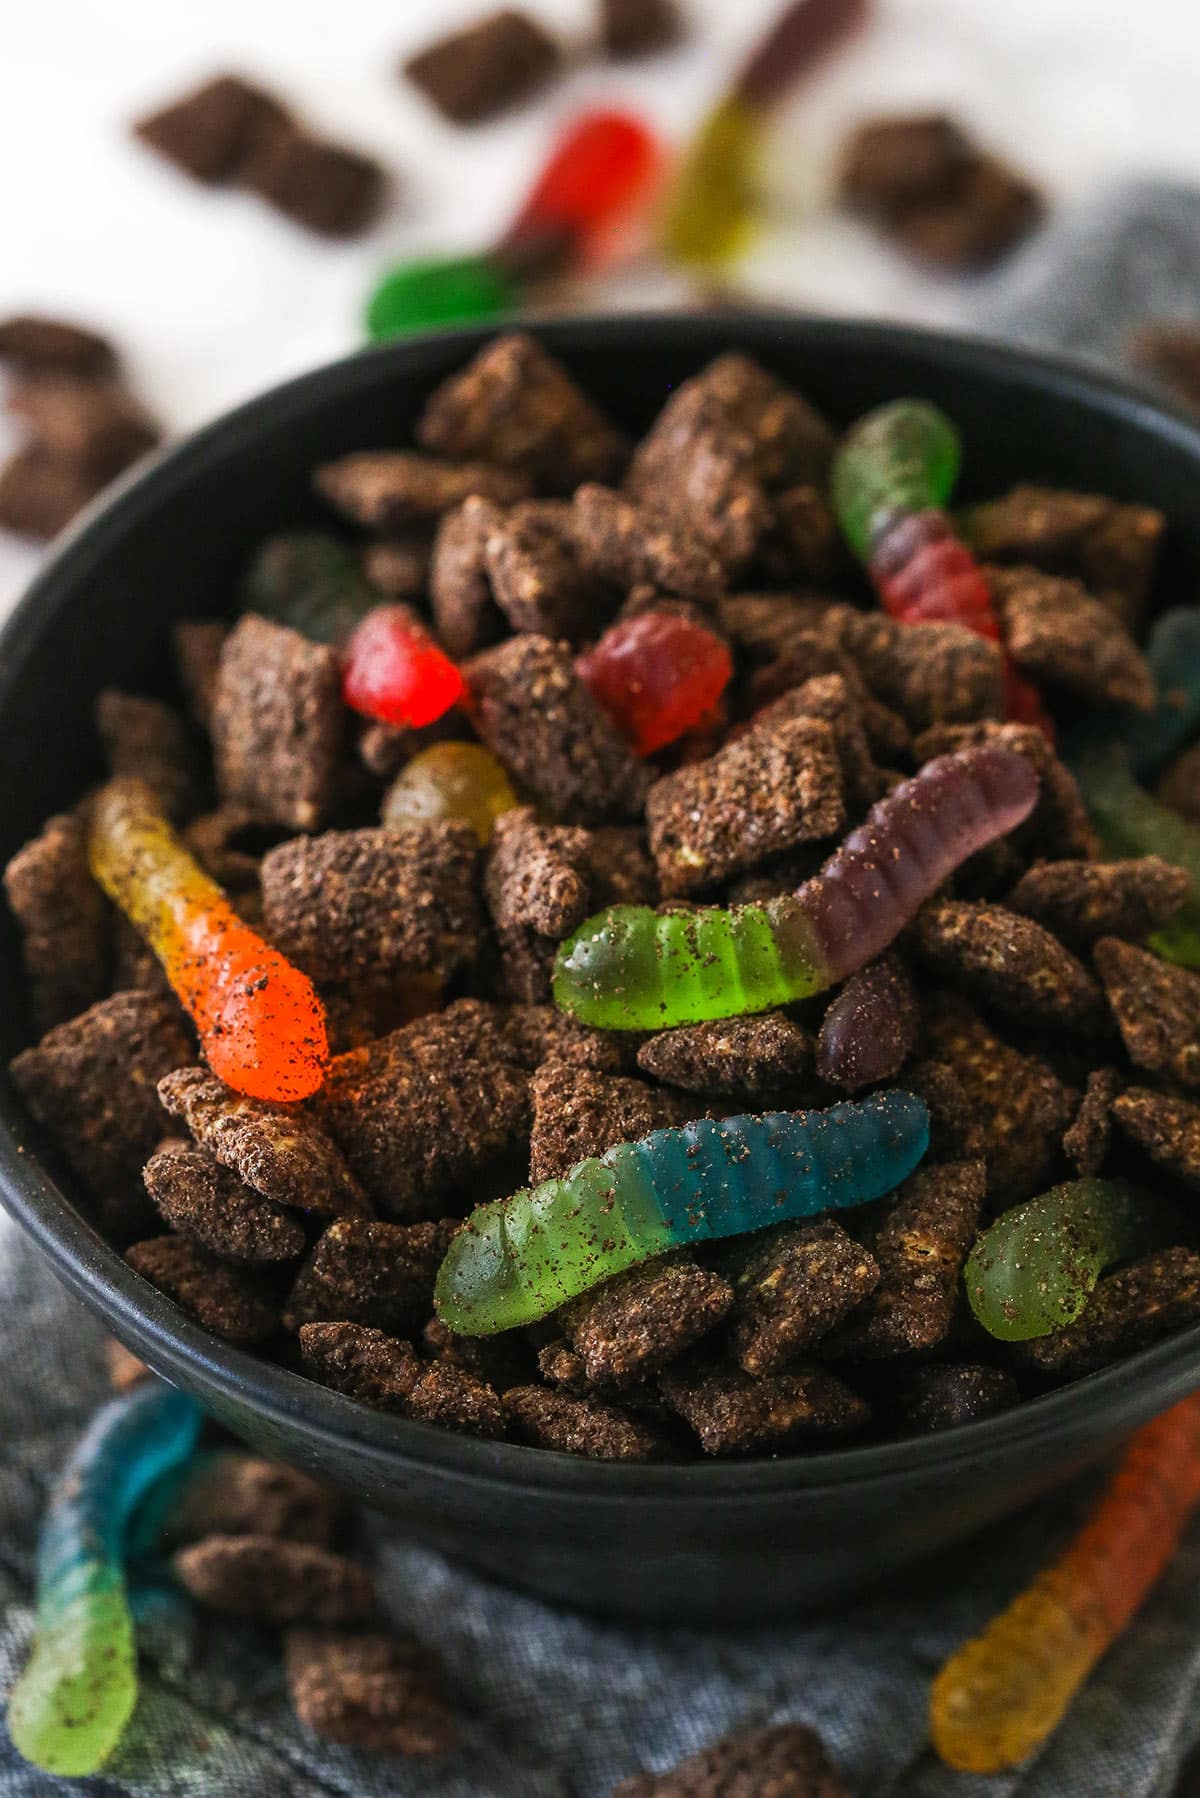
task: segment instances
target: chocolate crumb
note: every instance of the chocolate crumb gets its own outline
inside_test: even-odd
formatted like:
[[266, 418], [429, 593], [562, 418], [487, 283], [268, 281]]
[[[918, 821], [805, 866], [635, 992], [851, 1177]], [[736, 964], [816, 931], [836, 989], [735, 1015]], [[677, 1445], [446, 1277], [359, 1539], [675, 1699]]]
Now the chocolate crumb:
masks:
[[172, 1568], [185, 1590], [206, 1610], [272, 1627], [309, 1623], [331, 1626], [354, 1624], [367, 1619], [374, 1609], [374, 1595], [368, 1575], [361, 1567], [341, 1556], [308, 1544], [262, 1534], [211, 1536], [174, 1554]]
[[251, 1346], [272, 1334], [279, 1323], [278, 1307], [253, 1271], [227, 1262], [182, 1236], [166, 1235], [137, 1242], [126, 1251], [125, 1258], [131, 1268], [217, 1337], [239, 1346]]
[[363, 1752], [417, 1757], [443, 1754], [454, 1744], [454, 1719], [440, 1696], [432, 1655], [414, 1640], [383, 1635], [292, 1629], [284, 1637], [284, 1656], [290, 1699], [300, 1723], [323, 1738]]

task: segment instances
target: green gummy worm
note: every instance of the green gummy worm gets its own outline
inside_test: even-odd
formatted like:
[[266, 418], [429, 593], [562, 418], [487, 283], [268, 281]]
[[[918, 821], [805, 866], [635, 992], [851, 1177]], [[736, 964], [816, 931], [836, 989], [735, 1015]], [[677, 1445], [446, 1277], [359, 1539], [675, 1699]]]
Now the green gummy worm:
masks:
[[1002, 1214], [977, 1240], [965, 1266], [964, 1277], [970, 1307], [983, 1328], [999, 1340], [1018, 1341], [1044, 1336], [1077, 1320], [1104, 1269], [1135, 1252], [1147, 1233], [1146, 1202], [1126, 1183], [1092, 1178], [1065, 1183]]
[[960, 446], [957, 432], [945, 414], [927, 402], [908, 398], [894, 401], [866, 414], [847, 432], [834, 459], [830, 496], [840, 527], [856, 557], [866, 564], [877, 528], [885, 518], [898, 513], [915, 513], [942, 506], [952, 491], [959, 470]]

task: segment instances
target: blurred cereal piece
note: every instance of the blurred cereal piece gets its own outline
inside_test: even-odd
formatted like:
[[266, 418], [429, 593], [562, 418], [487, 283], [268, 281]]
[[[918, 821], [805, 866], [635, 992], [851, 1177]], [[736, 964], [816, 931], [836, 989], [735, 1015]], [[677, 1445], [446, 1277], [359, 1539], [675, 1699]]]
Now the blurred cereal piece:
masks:
[[651, 1036], [637, 1051], [637, 1065], [655, 1079], [695, 1093], [726, 1096], [750, 1103], [794, 1094], [802, 1076], [812, 1070], [814, 1046], [810, 1032], [779, 1010], [757, 1015], [683, 1026]]
[[1099, 1174], [1106, 1157], [1111, 1137], [1113, 1105], [1124, 1086], [1123, 1078], [1113, 1067], [1093, 1069], [1089, 1074], [1083, 1099], [1074, 1121], [1063, 1136], [1063, 1147], [1081, 1177], [1093, 1177]]
[[830, 1332], [874, 1290], [882, 1276], [874, 1257], [833, 1220], [778, 1228], [735, 1246], [726, 1269], [733, 1281], [734, 1302], [730, 1332], [736, 1358], [745, 1371], [756, 1376], [777, 1372]]
[[392, 600], [414, 600], [423, 597], [428, 583], [431, 557], [431, 545], [427, 536], [414, 534], [407, 536], [390, 536], [367, 546], [363, 553], [362, 566], [365, 577], [385, 597]]
[[1103, 600], [1123, 623], [1132, 627], [1140, 618], [1153, 576], [1166, 524], [1164, 515], [1153, 507], [1122, 503], [1109, 497], [1022, 483], [1003, 496], [971, 507], [963, 518], [964, 537], [984, 564], [1029, 565], [1058, 576], [1077, 580], [1097, 598]]
[[387, 1635], [292, 1629], [284, 1637], [284, 1657], [290, 1700], [301, 1724], [323, 1738], [362, 1752], [414, 1757], [442, 1754], [454, 1744], [454, 1719], [440, 1696], [436, 1662], [431, 1652], [414, 1640]]
[[179, 621], [173, 628], [172, 645], [177, 673], [193, 721], [206, 731], [209, 727], [216, 691], [221, 655], [230, 627], [227, 621], [219, 619], [191, 618]]
[[849, 656], [872, 694], [901, 716], [914, 731], [922, 731], [939, 724], [971, 723], [981, 719], [999, 719], [1003, 708], [1003, 664], [999, 647], [955, 624], [927, 624], [917, 631], [879, 613], [868, 613], [840, 604], [825, 608], [816, 628]]
[[228, 1262], [181, 1236], [164, 1235], [133, 1244], [124, 1255], [129, 1266], [210, 1332], [235, 1345], [249, 1346], [265, 1339], [278, 1328], [279, 1308], [259, 1277], [249, 1269]]
[[1109, 607], [1086, 592], [1079, 583], [1028, 568], [992, 569], [988, 576], [1006, 645], [1014, 664], [1036, 681], [1069, 691], [1097, 706], [1126, 706], [1148, 711], [1155, 702], [1155, 682], [1141, 651]]
[[1132, 1087], [1111, 1099], [1111, 1114], [1124, 1133], [1146, 1153], [1150, 1160], [1193, 1189], [1200, 1189], [1200, 1106], [1187, 1100], [1142, 1087]]
[[210, 717], [218, 786], [222, 798], [240, 801], [262, 816], [297, 830], [317, 830], [329, 813], [336, 794], [345, 729], [339, 658], [333, 649], [309, 641], [292, 630], [251, 614], [242, 617], [224, 642]]
[[131, 393], [114, 384], [57, 375], [39, 375], [9, 389], [6, 409], [18, 420], [41, 450], [86, 473], [109, 480], [159, 443], [162, 432]]
[[318, 1548], [329, 1548], [346, 1505], [339, 1496], [304, 1473], [285, 1464], [262, 1459], [234, 1449], [219, 1449], [204, 1457], [183, 1488], [164, 1525], [163, 1539], [166, 1546], [179, 1546], [213, 1535], [264, 1535], [306, 1543]]
[[502, 512], [490, 501], [475, 494], [441, 518], [432, 552], [429, 577], [431, 608], [435, 629], [443, 647], [453, 656], [461, 659], [489, 646], [505, 635], [505, 619], [494, 599], [487, 563], [487, 545], [492, 532], [502, 523]]
[[697, 1101], [638, 1079], [609, 1073], [563, 1060], [548, 1060], [535, 1072], [531, 1084], [533, 1119], [530, 1152], [530, 1178], [535, 1184], [562, 1176], [583, 1159], [600, 1156], [618, 1143], [636, 1141], [655, 1129], [678, 1125], [693, 1119], [700, 1109]]
[[1157, 798], [1194, 822], [1200, 822], [1200, 744], [1194, 744], [1165, 768], [1156, 790]]
[[801, 1723], [787, 1723], [728, 1736], [661, 1774], [640, 1773], [620, 1783], [611, 1798], [851, 1798], [851, 1788], [841, 1779], [816, 1731]]
[[165, 702], [107, 687], [98, 694], [94, 703], [94, 714], [110, 777], [134, 777], [148, 786], [165, 814], [177, 823], [195, 808], [198, 790], [194, 755], [184, 721], [174, 708]]
[[307, 1238], [300, 1222], [246, 1186], [206, 1150], [186, 1141], [172, 1139], [162, 1143], [146, 1164], [143, 1175], [147, 1190], [165, 1223], [179, 1233], [227, 1259], [252, 1263], [273, 1262], [293, 1258], [303, 1251]]
[[1111, 937], [1097, 942], [1093, 958], [1130, 1059], [1138, 1067], [1195, 1091], [1200, 1089], [1200, 976], [1184, 968], [1173, 966], [1148, 951]]
[[510, 1388], [501, 1400], [512, 1436], [538, 1447], [599, 1460], [644, 1461], [661, 1458], [667, 1447], [666, 1439], [653, 1424], [618, 1407], [535, 1385]]
[[484, 564], [494, 602], [514, 631], [536, 633], [577, 643], [597, 634], [613, 610], [612, 597], [580, 560], [571, 530], [572, 512], [564, 501], [523, 501], [492, 522], [484, 543]]
[[353, 1561], [311, 1544], [263, 1534], [213, 1535], [174, 1553], [171, 1566], [184, 1589], [200, 1606], [219, 1614], [273, 1627], [305, 1623], [333, 1626], [355, 1624], [368, 1618], [374, 1609], [374, 1593], [367, 1573]]
[[318, 493], [346, 517], [372, 531], [389, 532], [418, 523], [432, 523], [473, 496], [505, 505], [522, 498], [530, 491], [527, 480], [508, 469], [483, 462], [454, 462], [410, 451], [377, 450], [352, 453], [318, 467], [313, 478]]
[[285, 1327], [294, 1331], [309, 1323], [354, 1323], [395, 1336], [411, 1334], [431, 1312], [435, 1276], [457, 1225], [452, 1219], [404, 1225], [368, 1220], [339, 1220], [324, 1231], [295, 1281], [284, 1314]]
[[4, 869], [3, 882], [9, 905], [20, 928], [22, 957], [30, 989], [32, 1018], [40, 1035], [78, 1015], [106, 995], [111, 949], [108, 911], [88, 867], [85, 824], [77, 813], [65, 813], [49, 818], [39, 834], [18, 850]]
[[272, 95], [232, 74], [216, 76], [187, 94], [135, 123], [133, 131], [141, 141], [197, 181], [219, 183], [236, 177], [264, 128], [287, 122], [286, 109]]
[[719, 561], [677, 521], [598, 483], [584, 483], [576, 490], [571, 505], [570, 521], [574, 539], [585, 568], [625, 593], [644, 582], [660, 592], [674, 594], [706, 606], [715, 603], [724, 590], [724, 575]]
[[601, 44], [606, 54], [616, 59], [632, 59], [672, 47], [684, 37], [687, 30], [676, 0], [596, 0]]
[[624, 1387], [673, 1360], [720, 1323], [733, 1301], [733, 1290], [722, 1276], [683, 1258], [659, 1257], [602, 1283], [566, 1306], [557, 1316], [590, 1384]]
[[0, 466], [0, 529], [45, 541], [57, 535], [106, 486], [106, 477], [65, 462], [34, 444], [19, 450]]
[[280, 833], [277, 827], [263, 824], [249, 808], [232, 801], [193, 818], [182, 833], [183, 841], [207, 873], [229, 892], [238, 896], [238, 906], [244, 908], [248, 895], [260, 903], [261, 852], [267, 842], [277, 841]]
[[479, 124], [527, 98], [559, 71], [563, 60], [561, 47], [531, 16], [519, 10], [504, 8], [434, 42], [405, 60], [402, 72], [449, 121], [459, 124]]
[[899, 1409], [906, 1424], [913, 1430], [928, 1432], [957, 1427], [1009, 1409], [1020, 1401], [1020, 1389], [1012, 1375], [1000, 1367], [969, 1363], [938, 1363], [915, 1369], [903, 1379], [897, 1397]]
[[752, 1377], [739, 1369], [700, 1362], [669, 1367], [660, 1376], [660, 1386], [670, 1405], [694, 1430], [706, 1455], [766, 1453], [798, 1441], [851, 1435], [866, 1427], [870, 1414], [866, 1403], [839, 1378], [822, 1367], [794, 1367], [788, 1371]]
[[1059, 1380], [1074, 1379], [1090, 1373], [1200, 1319], [1200, 1253], [1184, 1246], [1159, 1250], [1100, 1280], [1080, 1317], [1072, 1325], [1014, 1346], [1019, 1359], [1042, 1374]]
[[1153, 376], [1165, 385], [1176, 399], [1195, 409], [1200, 409], [1200, 326], [1192, 322], [1153, 321], [1142, 325], [1132, 335], [1129, 345], [1129, 356], [1135, 366]]
[[355, 237], [375, 223], [388, 189], [388, 179], [377, 159], [344, 145], [318, 137], [285, 118], [271, 122], [255, 136], [252, 149], [238, 171], [240, 183], [261, 197], [286, 218], [318, 235], [336, 239]]
[[116, 350], [108, 339], [77, 323], [39, 315], [23, 314], [0, 319], [0, 362], [9, 363], [16, 372], [27, 377], [63, 374], [86, 380], [108, 379], [116, 374], [118, 363]]

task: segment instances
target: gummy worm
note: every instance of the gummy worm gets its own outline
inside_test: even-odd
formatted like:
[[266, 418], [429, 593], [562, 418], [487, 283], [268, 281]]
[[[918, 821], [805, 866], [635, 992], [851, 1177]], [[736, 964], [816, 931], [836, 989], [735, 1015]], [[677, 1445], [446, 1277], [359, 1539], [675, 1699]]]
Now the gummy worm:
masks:
[[256, 1098], [289, 1102], [309, 1097], [321, 1087], [329, 1057], [324, 1008], [310, 980], [237, 916], [222, 889], [202, 870], [177, 837], [141, 781], [122, 778], [103, 787], [93, 802], [88, 855], [94, 878], [136, 927], [160, 961], [171, 985], [195, 1023], [211, 1070], [235, 1090]]
[[124, 1574], [127, 1530], [138, 1502], [165, 1475], [186, 1463], [193, 1453], [203, 1416], [197, 1404], [186, 1396], [154, 1381], [102, 1408], [72, 1455], [54, 1491], [42, 1527], [38, 1552], [35, 1636], [31, 1657], [11, 1695], [7, 1720], [12, 1742], [25, 1759], [43, 1770], [67, 1777], [95, 1773], [116, 1746], [136, 1703], [136, 1649]]
[[697, 1121], [680, 1128], [661, 1129], [580, 1163], [565, 1176], [477, 1208], [451, 1244], [437, 1277], [436, 1310], [450, 1328], [465, 1335], [488, 1335], [535, 1321], [598, 1282], [676, 1245], [744, 1233], [796, 1217], [864, 1203], [886, 1194], [913, 1170], [929, 1146], [928, 1113], [923, 1101], [903, 1091], [835, 1105], [825, 1112], [786, 1112]]
[[1172, 1558], [1188, 1520], [1200, 1499], [1200, 1397], [1197, 1393], [1137, 1431], [1113, 1479], [1073, 1543], [979, 1637], [965, 1645], [943, 1666], [932, 1687], [930, 1719], [933, 1743], [942, 1760], [957, 1771], [996, 1773], [1020, 1762], [1043, 1744], [1098, 1661], [1119, 1637]]
[[686, 617], [651, 610], [617, 622], [577, 659], [575, 672], [629, 738], [636, 753], [644, 757], [673, 742], [711, 715], [733, 674], [733, 664], [729, 646], [712, 631]]
[[934, 759], [879, 803], [812, 880], [797, 892], [758, 904], [661, 914], [648, 907], [618, 906], [585, 922], [560, 948], [553, 976], [557, 1004], [595, 1028], [652, 1030], [774, 1008], [821, 991], [875, 959], [962, 861], [1027, 818], [1037, 800], [1038, 779], [1025, 758], [994, 745], [984, 745]]
[[1145, 656], [1158, 692], [1158, 703], [1150, 713], [1106, 712], [1073, 731], [1071, 745], [1074, 755], [1081, 755], [1117, 740], [1123, 747], [1134, 775], [1150, 779], [1195, 733], [1200, 723], [1200, 606], [1173, 608], [1160, 615], [1150, 631]]
[[1042, 1336], [1071, 1323], [1082, 1313], [1103, 1269], [1135, 1252], [1146, 1231], [1145, 1209], [1132, 1189], [1123, 1183], [1091, 1178], [1064, 1183], [1005, 1212], [977, 1239], [966, 1264], [964, 1278], [971, 1309], [984, 1328], [998, 1340], [1017, 1341]]

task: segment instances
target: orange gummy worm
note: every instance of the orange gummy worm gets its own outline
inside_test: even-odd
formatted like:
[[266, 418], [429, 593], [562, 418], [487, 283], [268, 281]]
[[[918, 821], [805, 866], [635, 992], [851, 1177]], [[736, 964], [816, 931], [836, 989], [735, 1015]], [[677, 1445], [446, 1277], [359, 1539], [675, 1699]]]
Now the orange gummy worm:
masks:
[[1200, 1393], [1196, 1393], [1138, 1431], [1086, 1523], [1062, 1554], [977, 1638], [958, 1649], [937, 1675], [931, 1692], [930, 1724], [933, 1743], [942, 1761], [958, 1771], [984, 1774], [999, 1772], [1025, 1759], [1048, 1739], [1092, 1669], [1124, 1630], [1173, 1557], [1192, 1511], [1200, 1501]]
[[204, 1054], [213, 1072], [238, 1092], [263, 1100], [294, 1101], [309, 1097], [321, 1087], [329, 1057], [324, 1008], [309, 979], [237, 916], [222, 889], [203, 871], [176, 836], [142, 781], [124, 779], [111, 782], [96, 797], [91, 815], [89, 857], [93, 876], [139, 931], [159, 959], [171, 985], [197, 1026]]

